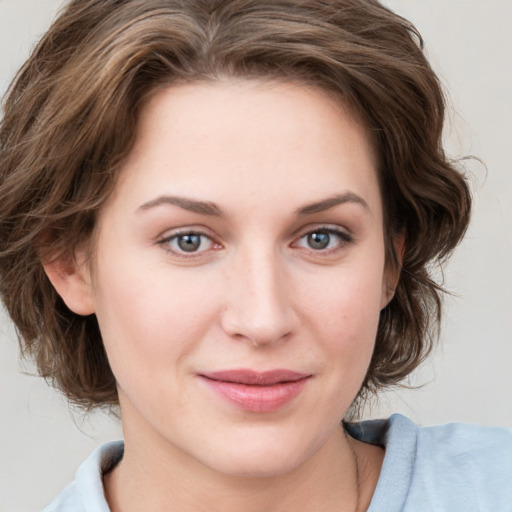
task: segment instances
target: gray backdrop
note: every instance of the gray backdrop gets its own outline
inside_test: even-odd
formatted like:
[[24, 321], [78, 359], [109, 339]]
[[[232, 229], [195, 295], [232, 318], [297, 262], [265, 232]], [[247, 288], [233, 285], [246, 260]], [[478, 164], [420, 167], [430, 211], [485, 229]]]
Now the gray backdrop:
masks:
[[[423, 34], [431, 60], [449, 89], [453, 108], [449, 111], [450, 124], [446, 132], [447, 148], [452, 155], [476, 154], [486, 162], [488, 170], [472, 162], [468, 167], [473, 176], [475, 207], [473, 223], [465, 240], [446, 271], [446, 285], [457, 294], [446, 301], [446, 313], [440, 346], [433, 358], [412, 379], [412, 384], [425, 384], [421, 389], [387, 393], [367, 411], [367, 416], [387, 415], [392, 411], [402, 412], [423, 424], [456, 421], [512, 426], [512, 115], [512, 1], [504, 0], [385, 0], [386, 4], [414, 22]], [[34, 512], [48, 502], [71, 480], [77, 466], [97, 444], [121, 436], [120, 428], [115, 421], [98, 414], [86, 419], [70, 410], [63, 400], [40, 379], [21, 373], [14, 332], [5, 315], [0, 312], [0, 512]], [[5, 89], [13, 74], [50, 22], [62, 2], [58, 0], [0, 0], [0, 92]]]

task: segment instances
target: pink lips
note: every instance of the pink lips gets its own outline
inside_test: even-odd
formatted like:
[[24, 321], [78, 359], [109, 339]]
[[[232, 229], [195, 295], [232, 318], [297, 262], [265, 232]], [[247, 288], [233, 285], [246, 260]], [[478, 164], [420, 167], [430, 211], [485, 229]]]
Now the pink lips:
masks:
[[301, 392], [311, 375], [281, 369], [263, 372], [257, 372], [252, 370], [239, 369], [208, 373], [199, 375], [213, 390], [244, 411], [259, 412], [273, 412], [283, 407], [290, 402]]

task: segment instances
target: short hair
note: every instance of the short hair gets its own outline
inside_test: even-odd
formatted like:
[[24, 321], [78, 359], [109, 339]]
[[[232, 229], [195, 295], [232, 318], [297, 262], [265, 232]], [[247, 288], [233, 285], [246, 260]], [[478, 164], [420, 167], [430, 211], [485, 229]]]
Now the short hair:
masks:
[[[89, 408], [118, 404], [115, 378], [110, 368], [95, 315], [79, 316], [68, 309], [49, 282], [41, 262], [45, 255], [73, 258], [74, 251], [91, 239], [99, 210], [114, 189], [121, 162], [133, 146], [139, 113], [150, 93], [172, 84], [211, 82], [225, 78], [251, 78], [290, 81], [318, 88], [335, 96], [364, 123], [378, 153], [378, 175], [382, 191], [387, 264], [401, 267], [394, 297], [381, 313], [373, 356], [358, 398], [365, 397], [384, 387], [398, 384], [427, 357], [437, 337], [441, 313], [442, 288], [434, 279], [432, 269], [448, 257], [465, 233], [470, 218], [471, 198], [465, 176], [445, 154], [442, 145], [445, 101], [441, 84], [424, 55], [422, 38], [413, 25], [374, 0], [74, 0], [63, 10], [18, 73], [4, 101], [4, 116], [0, 129], [0, 294], [16, 327], [22, 352], [35, 360], [39, 373], [64, 393], [73, 403]], [[399, 235], [404, 237], [404, 252], [400, 263], [394, 251], [393, 239]]]

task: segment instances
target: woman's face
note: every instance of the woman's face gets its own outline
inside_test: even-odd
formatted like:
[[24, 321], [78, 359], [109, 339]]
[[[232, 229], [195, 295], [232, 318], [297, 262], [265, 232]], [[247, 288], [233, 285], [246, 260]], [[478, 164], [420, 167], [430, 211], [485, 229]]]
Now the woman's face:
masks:
[[125, 433], [147, 449], [153, 448], [224, 473], [240, 475], [270, 475], [288, 472], [330, 445], [345, 413], [359, 391], [372, 355], [380, 311], [388, 299], [385, 267], [382, 206], [373, 151], [365, 130], [352, 115], [321, 91], [289, 84], [242, 81], [178, 86], [159, 91], [142, 111], [135, 147], [123, 165], [117, 189], [99, 215], [90, 299], [91, 309], [96, 313], [111, 366], [117, 380]]

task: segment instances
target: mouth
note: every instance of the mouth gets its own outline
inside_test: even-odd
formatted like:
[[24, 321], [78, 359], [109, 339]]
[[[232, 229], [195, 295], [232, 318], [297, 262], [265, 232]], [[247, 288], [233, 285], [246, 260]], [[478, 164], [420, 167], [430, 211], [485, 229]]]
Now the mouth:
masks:
[[280, 369], [262, 372], [244, 369], [231, 370], [199, 374], [200, 378], [218, 395], [236, 407], [245, 411], [258, 413], [273, 412], [283, 408], [294, 400], [302, 391], [312, 376], [311, 374], [306, 374], [289, 370]]

